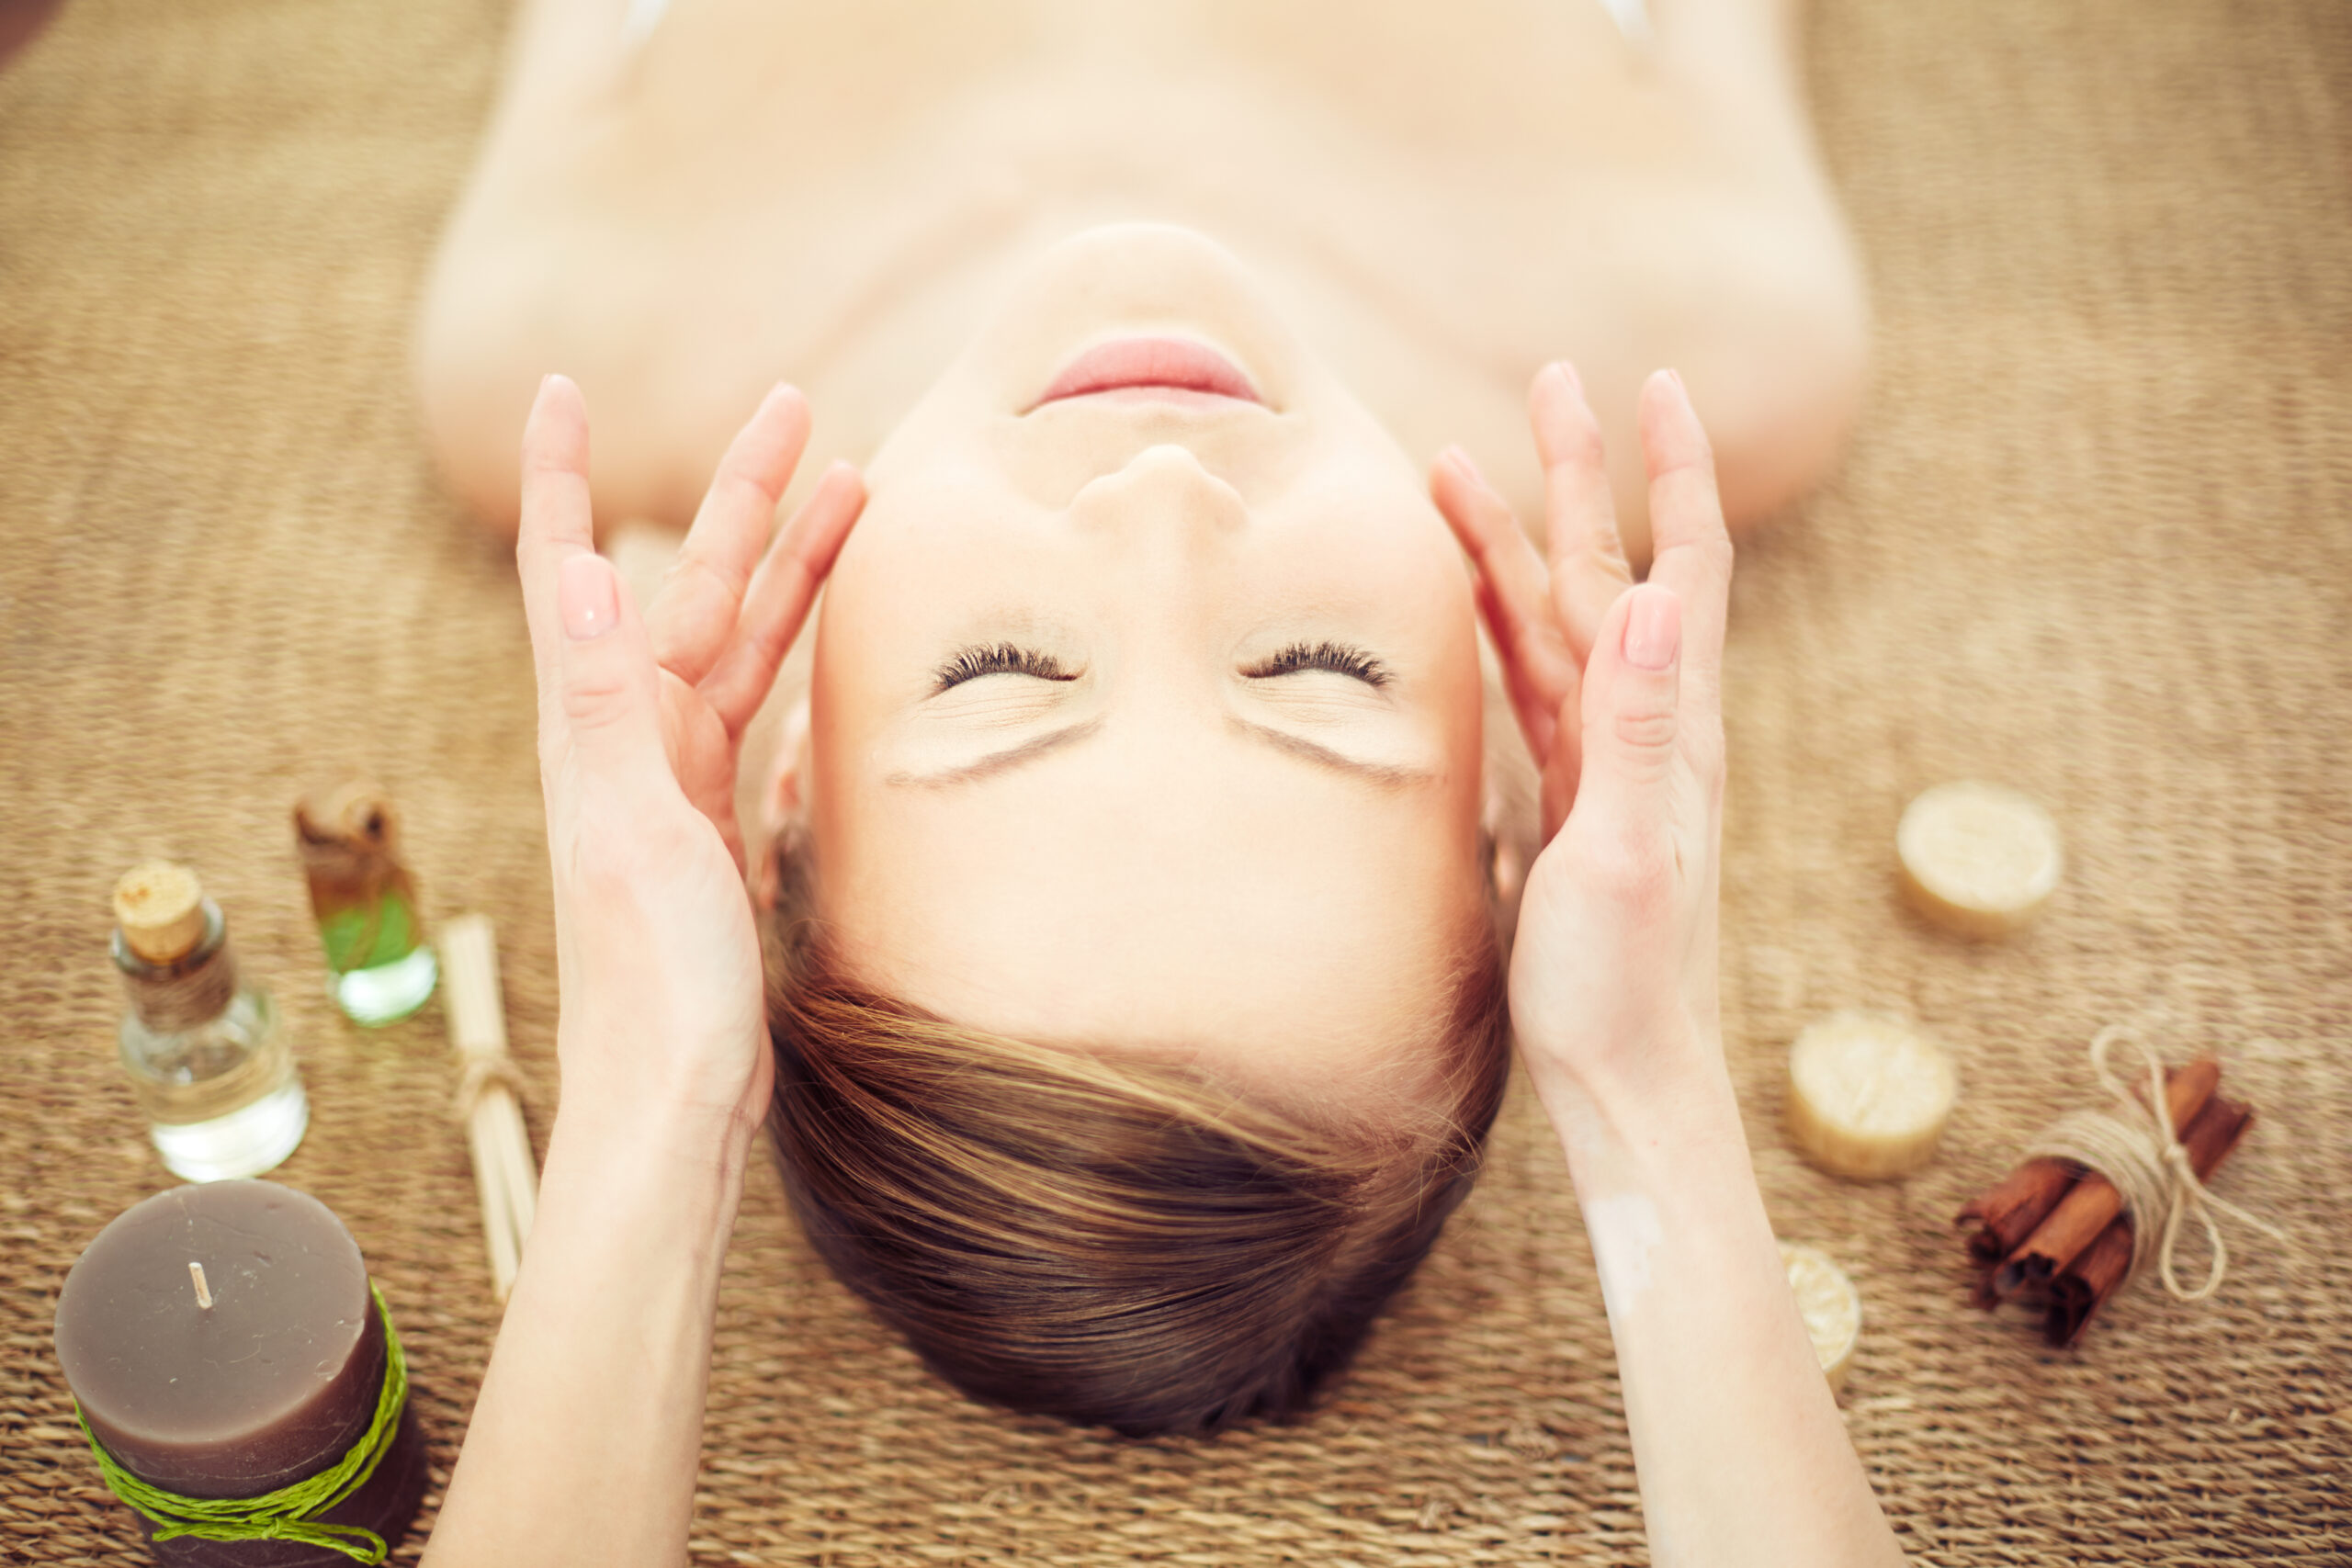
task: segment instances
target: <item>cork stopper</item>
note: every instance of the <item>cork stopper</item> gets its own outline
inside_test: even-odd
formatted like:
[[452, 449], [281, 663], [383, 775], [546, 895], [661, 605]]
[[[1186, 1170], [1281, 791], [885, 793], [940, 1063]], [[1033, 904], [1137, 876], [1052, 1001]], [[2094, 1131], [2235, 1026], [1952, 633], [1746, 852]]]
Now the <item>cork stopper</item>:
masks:
[[327, 789], [311, 792], [298, 801], [294, 815], [298, 835], [306, 844], [335, 847], [348, 852], [390, 856], [397, 854], [397, 815], [379, 786], [366, 779], [351, 779]]
[[205, 937], [207, 923], [201, 883], [189, 868], [174, 863], [153, 860], [132, 868], [117, 883], [112, 908], [127, 945], [141, 958], [155, 965], [172, 965], [195, 949]]

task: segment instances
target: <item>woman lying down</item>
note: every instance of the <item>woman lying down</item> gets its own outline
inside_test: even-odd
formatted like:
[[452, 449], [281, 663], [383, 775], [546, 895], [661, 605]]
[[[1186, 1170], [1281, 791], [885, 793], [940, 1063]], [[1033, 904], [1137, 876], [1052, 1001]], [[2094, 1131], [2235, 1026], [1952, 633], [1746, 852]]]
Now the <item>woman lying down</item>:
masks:
[[[529, 0], [484, 158], [446, 242], [421, 330], [427, 419], [455, 488], [516, 540], [535, 654], [560, 951], [561, 1106], [549, 1137], [537, 1224], [427, 1558], [435, 1566], [681, 1562], [692, 1510], [720, 1263], [763, 1124], [810, 1244], [936, 1373], [977, 1399], [1129, 1434], [1195, 1432], [1300, 1414], [1334, 1381], [1473, 1182], [1516, 1043], [1574, 1178], [1613, 1333], [1655, 1561], [1830, 1564], [1900, 1559], [1812, 1356], [1752, 1175], [1717, 1025], [1720, 661], [1735, 524], [1798, 495], [1832, 461], [1858, 389], [1865, 327], [1855, 266], [1805, 128], [1786, 7], [1769, 0], [1685, 0], [1621, 22], [1591, 0], [1416, 6], [1351, 0], [804, 5]], [[659, 596], [639, 604], [596, 547], [592, 520], [693, 518]], [[770, 695], [804, 712], [779, 750], [748, 841], [734, 805], [744, 730]], [[1486, 715], [1480, 626], [1503, 694]]]

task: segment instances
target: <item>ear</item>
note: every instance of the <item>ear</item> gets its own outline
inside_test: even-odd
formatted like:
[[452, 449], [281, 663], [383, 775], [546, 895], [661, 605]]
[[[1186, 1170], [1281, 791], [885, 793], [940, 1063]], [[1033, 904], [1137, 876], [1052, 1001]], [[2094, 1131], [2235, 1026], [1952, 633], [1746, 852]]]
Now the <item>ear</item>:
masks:
[[767, 846], [751, 867], [751, 888], [756, 903], [763, 908], [773, 908], [780, 889], [779, 857], [797, 852], [796, 847], [805, 840], [807, 825], [802, 784], [808, 764], [809, 725], [809, 698], [804, 690], [785, 711], [777, 745], [758, 797], [762, 839]]
[[809, 696], [804, 690], [786, 711], [776, 750], [761, 798], [763, 829], [775, 836], [797, 824], [804, 815], [802, 783], [808, 763], [810, 724]]
[[1514, 908], [1524, 879], [1526, 864], [1508, 798], [1498, 790], [1489, 790], [1480, 817], [1479, 852], [1486, 874], [1489, 896], [1505, 909]]
[[1480, 653], [1482, 694], [1481, 776], [1478, 851], [1482, 869], [1503, 931], [1511, 930], [1527, 873], [1541, 844], [1538, 830], [1541, 780], [1504, 690], [1499, 662], [1482, 629]]

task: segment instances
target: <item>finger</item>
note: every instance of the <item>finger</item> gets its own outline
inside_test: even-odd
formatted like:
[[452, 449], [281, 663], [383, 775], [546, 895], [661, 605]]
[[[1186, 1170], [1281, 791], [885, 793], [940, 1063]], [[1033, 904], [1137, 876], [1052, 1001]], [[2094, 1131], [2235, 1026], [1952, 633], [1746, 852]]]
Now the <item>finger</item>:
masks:
[[1441, 456], [1432, 472], [1431, 495], [1477, 570], [1479, 608], [1497, 646], [1521, 728], [1540, 762], [1548, 752], [1556, 713], [1576, 689], [1577, 663], [1554, 620], [1546, 566], [1509, 507], [1461, 448], [1452, 448]]
[[564, 558], [553, 575], [558, 631], [556, 705], [564, 720], [560, 748], [543, 746], [543, 762], [551, 811], [560, 793], [591, 780], [641, 797], [674, 782], [663, 743], [657, 670], [645, 627], [614, 567], [591, 550]]
[[701, 682], [729, 645], [746, 590], [774, 528], [775, 513], [806, 446], [810, 422], [806, 400], [796, 389], [778, 384], [768, 394], [731, 443], [717, 469], [699, 511], [647, 616], [654, 651], [661, 665], [691, 684]]
[[1573, 809], [1578, 788], [1582, 765], [1581, 695], [1564, 704], [1556, 725], [1556, 736], [1551, 754], [1546, 758], [1539, 783], [1539, 821], [1542, 843], [1548, 843]]
[[1640, 398], [1640, 423], [1649, 481], [1649, 511], [1655, 551], [1648, 581], [1672, 590], [1683, 604], [1684, 666], [1702, 702], [1716, 704], [1734, 551], [1724, 520], [1710, 445], [1678, 374], [1663, 369], [1650, 377]]
[[565, 558], [594, 550], [588, 471], [589, 449], [586, 411], [577, 386], [561, 375], [544, 377], [526, 424], [522, 442], [520, 521], [516, 543], [517, 564], [541, 695], [549, 696], [559, 682], [560, 643], [556, 600], [558, 567]]
[[830, 570], [866, 498], [861, 477], [853, 466], [838, 461], [831, 466], [808, 501], [780, 532], [748, 589], [733, 641], [700, 685], [703, 694], [732, 736], [740, 736], [768, 694], [780, 664], [801, 628], [816, 593]]
[[1652, 583], [1630, 589], [1605, 618], [1587, 668], [1582, 722], [1584, 753], [1574, 811], [1577, 819], [1624, 851], [1623, 863], [1630, 866], [1656, 865], [1661, 837], [1671, 828], [1673, 803], [1669, 785], [1677, 750], [1683, 615], [1679, 598], [1671, 591]]
[[1571, 365], [1558, 361], [1539, 371], [1529, 391], [1530, 418], [1544, 473], [1548, 554], [1552, 599], [1574, 658], [1580, 665], [1589, 653], [1607, 611], [1633, 580], [1617, 525], [1601, 430]]
[[1482, 576], [1474, 581], [1474, 598], [1478, 614], [1497, 649], [1506, 696], [1531, 752], [1540, 767], [1544, 765], [1557, 745], [1556, 706], [1547, 705], [1543, 692], [1532, 682], [1522, 662], [1511, 656], [1508, 613], [1499, 606], [1494, 591]]

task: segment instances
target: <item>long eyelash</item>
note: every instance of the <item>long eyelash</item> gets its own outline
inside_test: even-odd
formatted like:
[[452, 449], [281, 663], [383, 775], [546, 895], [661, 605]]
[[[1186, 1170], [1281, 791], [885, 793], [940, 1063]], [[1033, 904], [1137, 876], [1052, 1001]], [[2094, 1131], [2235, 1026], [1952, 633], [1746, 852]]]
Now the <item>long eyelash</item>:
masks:
[[1275, 677], [1310, 669], [1327, 670], [1357, 679], [1374, 687], [1385, 686], [1392, 679], [1388, 669], [1378, 660], [1354, 648], [1328, 640], [1313, 644], [1296, 642], [1246, 673], [1253, 678]]
[[976, 646], [961, 650], [934, 671], [935, 692], [944, 692], [958, 684], [990, 674], [1013, 673], [1056, 682], [1068, 682], [1077, 679], [1053, 658], [1005, 642], [985, 647]]

